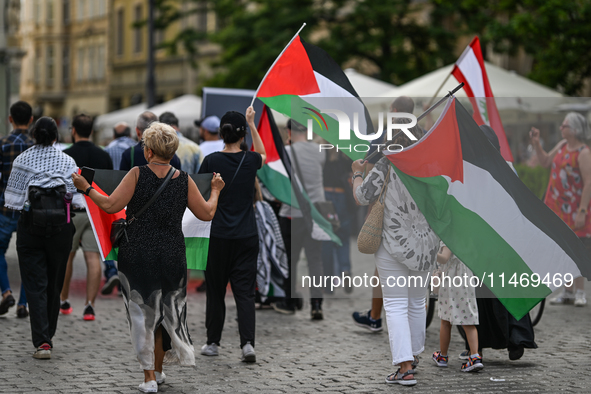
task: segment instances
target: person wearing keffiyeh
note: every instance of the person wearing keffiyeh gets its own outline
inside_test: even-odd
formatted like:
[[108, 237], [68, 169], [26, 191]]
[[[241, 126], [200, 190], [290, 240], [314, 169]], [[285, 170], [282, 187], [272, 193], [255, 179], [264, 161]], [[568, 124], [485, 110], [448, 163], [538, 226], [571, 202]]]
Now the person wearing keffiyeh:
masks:
[[15, 158], [5, 192], [5, 207], [21, 212], [17, 229], [17, 251], [22, 280], [26, 292], [30, 310], [30, 320], [33, 343], [36, 348], [33, 357], [39, 359], [51, 359], [52, 339], [56, 331], [60, 302], [60, 294], [63, 283], [68, 256], [71, 248], [74, 226], [69, 220], [64, 226], [52, 227], [52, 231], [40, 236], [35, 230], [31, 218], [29, 190], [32, 185], [46, 190], [62, 186], [69, 192], [76, 192], [71, 176], [77, 169], [74, 159], [53, 147], [58, 137], [57, 125], [54, 120], [48, 117], [42, 117], [35, 124], [32, 131], [36, 144]]

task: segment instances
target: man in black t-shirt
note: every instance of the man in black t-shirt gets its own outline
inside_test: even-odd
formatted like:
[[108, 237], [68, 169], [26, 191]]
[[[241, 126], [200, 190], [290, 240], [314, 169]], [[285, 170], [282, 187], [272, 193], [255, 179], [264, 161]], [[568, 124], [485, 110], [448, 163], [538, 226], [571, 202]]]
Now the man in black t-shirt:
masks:
[[[101, 272], [99, 248], [93, 233], [88, 216], [85, 210], [82, 195], [76, 192], [73, 201], [75, 215], [72, 219], [76, 229], [68, 262], [64, 284], [61, 294], [61, 302], [60, 311], [64, 314], [72, 313], [72, 309], [68, 300], [70, 282], [72, 275], [72, 263], [78, 248], [81, 244], [83, 250], [87, 268], [86, 300], [83, 315], [84, 320], [94, 320], [95, 316], [94, 309], [94, 302], [99, 290], [101, 278]], [[74, 144], [63, 152], [73, 157], [79, 169], [85, 166], [95, 169], [114, 169], [110, 155], [105, 151], [90, 141], [93, 125], [92, 117], [82, 114], [74, 117], [72, 124], [72, 139]]]

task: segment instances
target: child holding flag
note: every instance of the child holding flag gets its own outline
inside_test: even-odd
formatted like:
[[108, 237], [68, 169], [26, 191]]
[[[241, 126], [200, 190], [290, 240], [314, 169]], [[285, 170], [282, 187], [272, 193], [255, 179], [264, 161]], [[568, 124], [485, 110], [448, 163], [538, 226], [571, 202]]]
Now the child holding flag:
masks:
[[[478, 310], [475, 295], [475, 291], [465, 279], [473, 276], [472, 272], [441, 242], [440, 252], [436, 255], [438, 263], [443, 265], [441, 286], [439, 290], [438, 314], [441, 319], [440, 336], [440, 351], [435, 351], [432, 357], [438, 367], [448, 367], [448, 351], [451, 335], [452, 325], [462, 325], [470, 347], [470, 355], [468, 361], [462, 365], [461, 371], [466, 372], [477, 371], [483, 369], [482, 359], [478, 352], [478, 333], [475, 326], [478, 322]], [[463, 278], [460, 286], [454, 286], [453, 279], [457, 277]]]

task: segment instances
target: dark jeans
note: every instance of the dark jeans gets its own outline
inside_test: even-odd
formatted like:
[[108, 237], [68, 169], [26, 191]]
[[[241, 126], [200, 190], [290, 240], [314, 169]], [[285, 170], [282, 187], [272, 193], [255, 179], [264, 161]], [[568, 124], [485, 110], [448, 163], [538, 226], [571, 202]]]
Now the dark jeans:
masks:
[[112, 260], [105, 260], [104, 263], [104, 275], [106, 280], [119, 273], [118, 272], [118, 271], [114, 261]]
[[340, 276], [341, 273], [351, 271], [350, 249], [350, 228], [352, 223], [351, 218], [353, 213], [347, 211], [347, 205], [344, 193], [325, 191], [326, 201], [332, 201], [336, 212], [339, 216], [340, 226], [339, 230], [335, 234], [339, 237], [342, 242], [342, 247], [331, 241], [324, 241], [322, 247], [322, 256], [324, 271], [324, 275], [332, 276], [335, 275]]
[[252, 237], [241, 239], [226, 239], [211, 237], [209, 241], [209, 249], [207, 265], [205, 273], [206, 287], [206, 316], [207, 344], [220, 344], [226, 314], [225, 297], [227, 284], [230, 282], [236, 304], [241, 348], [249, 341], [253, 347], [255, 343], [255, 297], [257, 266], [257, 258], [259, 250], [259, 243], [258, 234]]
[[[288, 257], [289, 276], [286, 282], [285, 291], [288, 298], [288, 303], [291, 303], [290, 298], [296, 297], [292, 292], [292, 284], [296, 284], [298, 280], [297, 271], [297, 266], [302, 248], [304, 249], [308, 265], [308, 274], [312, 277], [320, 277], [323, 275], [322, 252], [322, 242], [312, 239], [303, 218], [295, 218], [291, 219], [283, 217], [279, 217], [280, 225]], [[316, 300], [321, 302], [323, 297], [323, 288], [310, 287], [310, 296], [312, 301]]]
[[72, 224], [67, 225], [58, 233], [49, 237], [31, 235], [20, 217], [17, 232], [17, 251], [22, 281], [26, 292], [29, 304], [30, 320], [33, 344], [37, 348], [46, 342], [53, 347], [52, 340], [56, 330], [60, 304], [60, 293], [62, 289], [69, 254], [75, 229]]
[[[0, 286], [1, 294], [11, 290], [9, 282], [7, 262], [5, 256], [7, 250], [13, 233], [17, 230], [18, 216], [17, 214], [15, 218], [8, 217], [4, 215], [0, 214]], [[19, 306], [25, 306], [27, 303], [25, 292], [21, 281], [21, 285], [18, 303]]]

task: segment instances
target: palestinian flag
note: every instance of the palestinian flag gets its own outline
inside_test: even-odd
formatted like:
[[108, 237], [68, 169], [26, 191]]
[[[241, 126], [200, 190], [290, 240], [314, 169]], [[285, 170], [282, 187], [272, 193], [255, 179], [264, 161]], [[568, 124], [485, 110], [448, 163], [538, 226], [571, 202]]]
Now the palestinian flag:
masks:
[[332, 225], [321, 215], [310, 201], [304, 190], [300, 187], [292, 188], [292, 171], [291, 162], [284, 146], [282, 138], [270, 109], [264, 104], [257, 130], [265, 146], [266, 156], [266, 161], [263, 167], [257, 172], [257, 176], [273, 196], [278, 200], [297, 209], [300, 209], [313, 238], [319, 240], [331, 240], [341, 246], [341, 241], [332, 230]]
[[464, 82], [464, 89], [471, 102], [474, 112], [474, 119], [478, 125], [488, 124], [495, 131], [501, 148], [501, 153], [505, 160], [513, 162], [513, 158], [500, 117], [488, 78], [481, 49], [479, 38], [476, 36], [462, 54], [455, 64], [451, 74], [460, 82]]
[[[190, 210], [186, 209], [182, 222], [186, 248], [187, 266], [190, 269], [205, 270], [207, 259], [211, 222], [205, 222], [196, 218]], [[117, 260], [118, 248], [113, 248], [110, 239], [111, 223], [118, 219], [126, 217], [125, 210], [112, 214], [108, 214], [95, 205], [89, 197], [84, 197], [91, 225], [98, 244], [102, 260]], [[111, 195], [128, 171], [106, 170], [100, 170], [96, 169], [92, 187], [103, 195]], [[212, 174], [192, 174], [191, 176], [196, 183], [206, 201], [209, 197]]]
[[[370, 117], [364, 105], [345, 74], [334, 60], [323, 50], [302, 40], [299, 36], [296, 36], [285, 49], [268, 72], [255, 95], [269, 107], [295, 120], [305, 126], [312, 125], [314, 132], [330, 143], [341, 148], [353, 160], [364, 158], [366, 151], [356, 151], [353, 146], [363, 144], [369, 146], [370, 141], [359, 138], [353, 130], [354, 114], [358, 113], [358, 131], [364, 135], [374, 133]], [[351, 120], [348, 129], [340, 130], [336, 114], [330, 111], [322, 112], [329, 109], [341, 111]]]
[[435, 125], [419, 142], [399, 153], [386, 154], [397, 174], [403, 182], [433, 229], [458, 258], [466, 264], [495, 294], [515, 318], [520, 319], [534, 306], [564, 282], [564, 275], [591, 277], [591, 257], [583, 244], [571, 229], [524, 185], [489, 141], [466, 110], [452, 97]]

